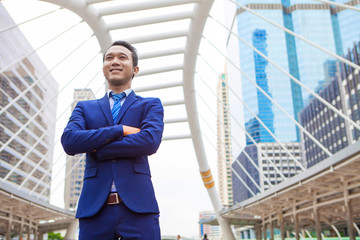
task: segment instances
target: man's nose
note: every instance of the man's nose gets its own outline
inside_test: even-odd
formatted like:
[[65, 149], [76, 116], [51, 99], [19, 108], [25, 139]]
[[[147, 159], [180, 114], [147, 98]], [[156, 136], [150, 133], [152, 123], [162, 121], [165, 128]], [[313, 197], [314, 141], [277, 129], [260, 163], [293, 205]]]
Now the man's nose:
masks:
[[115, 57], [115, 59], [114, 57], [111, 63], [111, 65], [119, 65], [120, 63], [120, 59]]

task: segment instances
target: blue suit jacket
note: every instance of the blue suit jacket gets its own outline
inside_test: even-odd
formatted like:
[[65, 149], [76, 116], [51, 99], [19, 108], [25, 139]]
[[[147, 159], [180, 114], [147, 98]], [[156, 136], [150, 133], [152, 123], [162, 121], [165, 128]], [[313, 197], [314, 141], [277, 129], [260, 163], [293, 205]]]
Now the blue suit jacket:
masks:
[[[79, 200], [76, 218], [90, 217], [96, 214], [104, 204], [109, 194], [113, 179], [118, 192], [125, 205], [133, 211], [141, 213], [158, 213], [159, 211], [152, 184], [150, 171], [147, 156], [156, 152], [160, 144], [163, 131], [163, 108], [159, 98], [143, 98], [131, 92], [121, 107], [118, 117], [114, 124], [107, 94], [103, 98], [96, 100], [82, 101], [77, 104], [63, 133], [61, 140], [65, 152], [70, 155], [86, 153], [86, 163], [82, 193]], [[126, 136], [123, 136], [122, 124], [142, 129], [139, 133]]]

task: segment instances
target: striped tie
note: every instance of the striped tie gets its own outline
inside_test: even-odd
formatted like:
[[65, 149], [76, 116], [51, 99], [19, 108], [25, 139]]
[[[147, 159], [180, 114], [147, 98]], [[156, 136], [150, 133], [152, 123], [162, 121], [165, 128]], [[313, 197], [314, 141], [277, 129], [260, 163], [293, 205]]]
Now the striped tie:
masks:
[[118, 115], [119, 111], [121, 107], [121, 101], [125, 96], [126, 98], [126, 94], [123, 92], [119, 94], [116, 94], [112, 92], [110, 93], [110, 97], [112, 97], [114, 101], [114, 104], [112, 108], [112, 116], [115, 123], [115, 121]]
[[[121, 107], [121, 100], [126, 97], [126, 94], [123, 92], [119, 94], [115, 94], [114, 92], [110, 92], [110, 97], [112, 97], [114, 101], [114, 104], [112, 108], [112, 115], [114, 123], [118, 115], [119, 111]], [[113, 180], [112, 185], [110, 191], [111, 192], [117, 192], [116, 189], [114, 182]]]

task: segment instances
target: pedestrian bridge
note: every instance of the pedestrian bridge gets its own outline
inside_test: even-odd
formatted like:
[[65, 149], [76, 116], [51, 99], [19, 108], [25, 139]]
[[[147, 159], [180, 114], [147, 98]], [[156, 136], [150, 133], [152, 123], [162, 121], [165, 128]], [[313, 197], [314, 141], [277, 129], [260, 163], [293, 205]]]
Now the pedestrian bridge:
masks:
[[[274, 227], [281, 229], [282, 239], [291, 228], [298, 239], [301, 232], [315, 226], [319, 240], [321, 229], [329, 226], [337, 232], [336, 224], [346, 224], [350, 238], [354, 240], [359, 220], [359, 144], [357, 132], [360, 128], [360, 120], [350, 113], [360, 107], [348, 99], [358, 99], [360, 63], [355, 51], [347, 56], [335, 52], [271, 20], [260, 11], [267, 8], [290, 11], [307, 8], [320, 9], [335, 14], [342, 11], [359, 14], [358, 1], [349, 1], [345, 4], [326, 0], [313, 0], [312, 3], [287, 7], [280, 4], [243, 4], [239, 1], [224, 0], [226, 14], [224, 18], [217, 15], [220, 0], [124, 1], [98, 0], [48, 0], [40, 1], [2, 0], [1, 15], [8, 19], [0, 23], [1, 59], [0, 64], [1, 90], [1, 143], [0, 147], [1, 157], [0, 234], [8, 239], [19, 234], [33, 234], [41, 238], [43, 232], [53, 229], [68, 226], [73, 234], [76, 225], [69, 225], [73, 219], [73, 212], [55, 207], [49, 204], [51, 180], [60, 179], [52, 188], [52, 193], [56, 193], [64, 183], [61, 173], [66, 164], [56, 172], [51, 168], [65, 158], [60, 146], [58, 129], [63, 129], [73, 103], [72, 92], [74, 88], [89, 89], [96, 95], [102, 95], [106, 87], [100, 68], [102, 61], [102, 54], [114, 40], [123, 39], [135, 45], [139, 52], [141, 70], [133, 84], [134, 91], [144, 96], [157, 96], [162, 100], [165, 110], [165, 127], [164, 142], [191, 141], [198, 168], [225, 239], [235, 239], [230, 225], [254, 225], [259, 239], [266, 229], [273, 231]], [[236, 23], [237, 16], [245, 12], [272, 26], [283, 34], [309, 46], [338, 63], [344, 71], [336, 73], [343, 85], [350, 81], [353, 89], [342, 93], [349, 104], [346, 111], [321, 94], [319, 90], [301, 81], [297, 75], [277, 63], [278, 59], [263, 52], [254, 43], [238, 34]], [[308, 127], [271, 94], [262, 83], [247, 74], [239, 62], [237, 43], [246, 44], [250, 53], [286, 76], [295, 89], [302, 89], [316, 105], [315, 115], [319, 118], [325, 112], [332, 112], [328, 119], [339, 118], [337, 127], [346, 128], [346, 135], [332, 140], [343, 144], [345, 138], [347, 146], [334, 151], [318, 132]], [[274, 109], [278, 109], [297, 130], [303, 141], [310, 141], [313, 149], [318, 149], [325, 160], [307, 170], [300, 153], [291, 152], [264, 120], [243, 100], [240, 81], [247, 81]], [[257, 124], [272, 138], [272, 142], [293, 165], [294, 174], [285, 174], [280, 171], [275, 158], [270, 159], [268, 153], [262, 153], [269, 163], [276, 176], [282, 180], [273, 185], [272, 176], [256, 166], [256, 160], [247, 152], [245, 142], [249, 141], [258, 148], [262, 147], [242, 119], [245, 111], [253, 116], [253, 124]], [[223, 204], [218, 191], [223, 192], [223, 186], [215, 184], [209, 159], [217, 153], [220, 164], [226, 167], [227, 177], [238, 179], [250, 195], [248, 199], [230, 206]], [[84, 163], [80, 155], [66, 171], [64, 178], [68, 179], [75, 167]], [[246, 164], [233, 155], [231, 146], [246, 155]], [[261, 176], [267, 184], [266, 188], [255, 179], [255, 175]], [[248, 167], [252, 165], [256, 170], [252, 174]], [[45, 64], [38, 64], [40, 58]], [[242, 175], [236, 168], [241, 168]]]
[[[230, 222], [231, 225], [254, 226], [257, 232], [258, 240], [263, 236], [268, 236], [267, 232], [270, 232], [270, 238], [274, 240], [274, 227], [280, 229], [280, 233], [282, 238], [288, 237], [285, 231], [292, 231], [292, 234], [298, 239], [311, 238], [309, 231], [316, 231], [321, 237], [321, 231], [325, 229], [335, 231], [338, 239], [343, 239], [335, 225], [341, 228], [355, 228], [359, 236], [360, 234], [358, 225], [360, 220], [360, 179], [359, 175], [360, 159], [360, 141], [335, 154], [330, 158], [266, 191], [247, 200], [222, 210], [221, 215]], [[206, 222], [209, 224], [218, 224], [215, 219]]]
[[8, 239], [18, 236], [26, 236], [26, 239], [30, 239], [30, 236], [36, 236], [40, 239], [42, 239], [42, 235], [49, 232], [61, 229], [68, 229], [74, 220], [74, 212], [53, 206], [47, 202], [41, 200], [28, 194], [18, 190], [11, 184], [5, 182], [1, 184], [0, 195], [0, 202], [1, 206], [0, 211], [1, 215], [0, 224], [1, 233], [0, 234]]

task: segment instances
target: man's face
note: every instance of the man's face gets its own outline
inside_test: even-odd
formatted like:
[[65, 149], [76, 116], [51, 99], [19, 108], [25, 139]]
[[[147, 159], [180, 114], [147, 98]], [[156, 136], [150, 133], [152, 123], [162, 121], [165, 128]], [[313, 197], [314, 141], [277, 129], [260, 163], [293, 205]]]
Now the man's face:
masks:
[[130, 87], [133, 75], [137, 74], [139, 69], [137, 66], [133, 67], [133, 62], [132, 58], [131, 51], [124, 47], [119, 45], [109, 47], [105, 55], [103, 66], [103, 72], [106, 79], [108, 80], [109, 86], [126, 86]]

